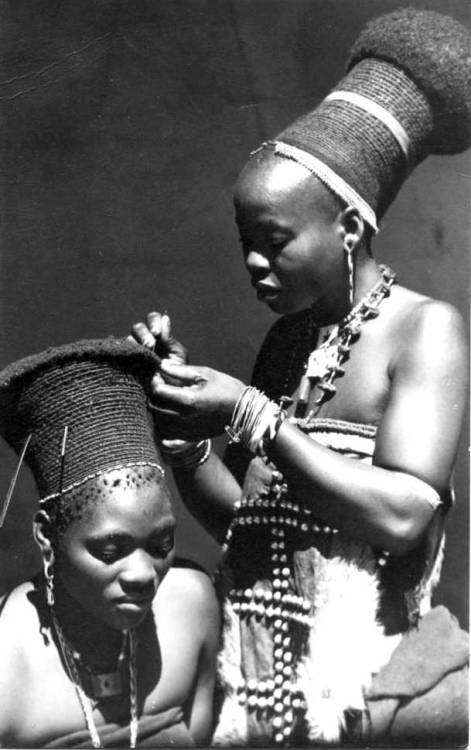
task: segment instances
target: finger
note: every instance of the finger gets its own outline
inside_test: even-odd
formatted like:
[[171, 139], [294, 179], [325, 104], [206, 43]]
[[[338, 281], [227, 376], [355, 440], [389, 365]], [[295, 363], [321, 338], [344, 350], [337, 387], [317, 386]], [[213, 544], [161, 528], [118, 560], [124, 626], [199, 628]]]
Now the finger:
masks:
[[153, 400], [154, 404], [161, 406], [165, 405], [169, 406], [173, 406], [184, 411], [193, 406], [195, 394], [190, 388], [172, 385], [167, 383], [156, 383], [153, 378], [152, 382]]
[[146, 347], [150, 349], [154, 348], [156, 342], [154, 337], [145, 324], [141, 322], [132, 325], [132, 331], [135, 339], [140, 343]]
[[176, 339], [172, 336], [170, 336], [168, 341], [167, 348], [168, 352], [167, 357], [168, 359], [181, 364], [186, 364], [188, 359], [188, 354], [186, 348]]
[[129, 334], [126, 338], [126, 341], [137, 346], [139, 345], [134, 336], [130, 335]]
[[147, 324], [148, 328], [153, 335], [158, 339], [161, 335], [161, 326], [162, 316], [160, 312], [152, 311], [147, 316]]
[[177, 412], [173, 410], [158, 406], [152, 403], [151, 408], [152, 413], [159, 426], [171, 427], [175, 427], [179, 421], [181, 423], [181, 415]]
[[163, 377], [157, 371], [152, 378], [151, 383], [151, 393], [154, 393], [156, 390], [160, 385], [165, 383], [165, 381]]
[[160, 370], [163, 374], [177, 379], [182, 383], [190, 385], [207, 382], [208, 379], [205, 374], [202, 368], [183, 364], [172, 359], [168, 358], [161, 361]]
[[171, 326], [171, 322], [169, 317], [166, 313], [161, 316], [161, 340], [166, 344], [168, 344], [170, 338]]

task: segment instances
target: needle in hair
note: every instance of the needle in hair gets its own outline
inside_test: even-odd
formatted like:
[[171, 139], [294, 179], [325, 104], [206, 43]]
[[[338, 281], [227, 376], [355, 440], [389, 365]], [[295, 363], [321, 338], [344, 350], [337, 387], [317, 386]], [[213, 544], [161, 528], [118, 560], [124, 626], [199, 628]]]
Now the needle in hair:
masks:
[[32, 437], [32, 433], [30, 433], [26, 439], [24, 444], [13, 476], [11, 480], [3, 506], [0, 512], [0, 528], [3, 526], [9, 506], [16, 484], [25, 455]]
[[65, 459], [66, 447], [68, 432], [68, 427], [67, 424], [64, 428], [64, 431], [62, 439], [61, 452], [61, 460], [60, 475], [59, 490], [59, 494], [62, 495], [63, 489], [63, 483], [65, 464]]

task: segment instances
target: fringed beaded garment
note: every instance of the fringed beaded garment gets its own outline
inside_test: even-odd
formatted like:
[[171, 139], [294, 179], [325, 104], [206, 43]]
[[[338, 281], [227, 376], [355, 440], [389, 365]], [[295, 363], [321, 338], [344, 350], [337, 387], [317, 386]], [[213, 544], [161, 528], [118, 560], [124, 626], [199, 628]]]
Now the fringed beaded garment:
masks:
[[[223, 634], [218, 666], [222, 703], [213, 740], [214, 745], [255, 745], [335, 743], [349, 738], [349, 725], [353, 726], [365, 708], [364, 696], [373, 676], [388, 662], [402, 635], [430, 606], [430, 592], [439, 575], [443, 544], [443, 513], [439, 510], [425, 542], [411, 554], [397, 559], [323, 524], [308, 507], [293, 499], [280, 473], [257, 457], [250, 461], [237, 514], [228, 533], [227, 547], [218, 582], [223, 605]], [[337, 420], [315, 418], [297, 425], [319, 443], [354, 459], [370, 463], [374, 452], [376, 427]], [[241, 451], [234, 445], [233, 454]]]
[[[220, 589], [223, 599], [223, 642], [219, 660], [219, 673], [224, 699], [213, 743], [223, 745], [286, 743], [338, 742], [348, 731], [348, 723], [364, 709], [364, 692], [374, 675], [388, 661], [402, 631], [430, 606], [431, 587], [438, 578], [442, 545], [437, 543], [437, 524], [424, 547], [407, 560], [388, 558], [383, 553], [322, 524], [307, 507], [291, 500], [287, 486], [274, 470], [272, 482], [261, 458], [252, 461], [231, 533], [230, 545], [221, 570]], [[375, 428], [336, 420], [313, 420], [307, 432], [322, 444], [359, 460], [370, 461], [374, 450]]]

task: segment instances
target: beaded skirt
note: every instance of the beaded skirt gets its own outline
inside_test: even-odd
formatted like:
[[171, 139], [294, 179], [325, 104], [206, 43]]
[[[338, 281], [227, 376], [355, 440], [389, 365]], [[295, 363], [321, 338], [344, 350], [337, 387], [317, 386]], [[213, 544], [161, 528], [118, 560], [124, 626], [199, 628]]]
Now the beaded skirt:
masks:
[[[282, 475], [272, 466], [255, 457], [249, 466], [241, 499], [227, 537], [225, 554], [217, 585], [223, 602], [223, 639], [218, 666], [219, 683], [222, 691], [222, 705], [213, 741], [217, 745], [297, 745], [318, 743], [336, 743], [348, 737], [348, 728], [365, 708], [364, 694], [372, 678], [389, 659], [401, 636], [400, 630], [389, 634], [382, 620], [381, 611], [390, 560], [385, 554], [320, 522], [311, 510], [292, 497]], [[371, 462], [376, 432], [375, 427], [317, 418], [305, 430], [319, 442], [354, 459]], [[435, 553], [432, 566], [423, 555], [412, 587], [425, 608], [439, 564]], [[405, 618], [402, 631], [408, 626]]]

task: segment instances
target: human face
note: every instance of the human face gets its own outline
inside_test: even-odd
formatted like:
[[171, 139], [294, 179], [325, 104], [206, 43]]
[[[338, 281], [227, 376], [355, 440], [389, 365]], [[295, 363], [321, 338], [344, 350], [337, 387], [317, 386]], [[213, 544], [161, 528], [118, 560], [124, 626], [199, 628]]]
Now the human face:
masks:
[[272, 156], [261, 162], [249, 162], [238, 181], [235, 194], [236, 221], [239, 229], [246, 265], [259, 298], [278, 314], [290, 314], [312, 306], [321, 310], [333, 309], [344, 296], [343, 247], [341, 236], [340, 210], [326, 188], [301, 165], [279, 157]]
[[60, 539], [57, 557], [57, 570], [59, 583], [78, 604], [97, 621], [112, 628], [123, 630], [138, 626], [150, 609], [158, 587], [169, 568], [173, 558], [175, 521], [172, 512], [167, 488], [154, 478], [127, 482], [123, 469], [106, 473], [106, 487], [91, 510], [73, 521]]

